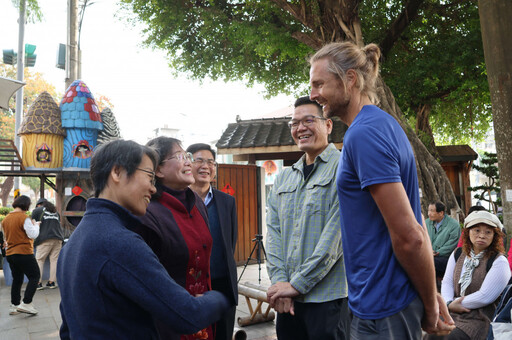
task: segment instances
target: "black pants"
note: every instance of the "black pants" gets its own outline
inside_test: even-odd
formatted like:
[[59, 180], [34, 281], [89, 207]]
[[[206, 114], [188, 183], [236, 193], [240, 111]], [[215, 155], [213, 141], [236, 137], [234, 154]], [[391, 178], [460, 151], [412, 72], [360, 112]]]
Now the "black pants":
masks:
[[23, 283], [24, 275], [26, 275], [29, 280], [24, 295], [23, 302], [27, 304], [31, 303], [34, 295], [35, 294], [40, 277], [40, 273], [38, 265], [34, 255], [33, 254], [29, 255], [14, 254], [6, 257], [10, 267], [13, 279], [11, 290], [11, 303], [14, 305], [19, 305], [21, 300], [21, 288]]
[[276, 332], [279, 340], [314, 340], [318, 339], [327, 340], [346, 340], [350, 339], [350, 331], [351, 315], [348, 306], [348, 298], [343, 298], [337, 300], [320, 303], [306, 303], [294, 302], [295, 315], [284, 313], [278, 313], [276, 324]]
[[443, 257], [438, 255], [434, 257], [434, 262], [435, 266], [436, 276], [437, 277], [443, 278], [444, 276], [447, 265], [447, 264], [449, 257]]
[[[222, 314], [221, 318], [214, 324], [215, 340], [231, 340], [233, 336], [234, 324], [235, 320], [236, 308], [235, 302], [231, 300], [232, 304], [227, 311]], [[229, 297], [233, 295], [232, 289], [229, 278], [227, 276], [226, 278], [216, 279], [212, 279], [212, 290], [218, 291]]]

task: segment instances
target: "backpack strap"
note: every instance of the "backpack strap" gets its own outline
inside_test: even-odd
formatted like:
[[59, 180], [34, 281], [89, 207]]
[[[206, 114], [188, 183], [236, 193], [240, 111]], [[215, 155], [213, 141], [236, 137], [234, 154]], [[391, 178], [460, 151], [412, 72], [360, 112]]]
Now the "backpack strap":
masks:
[[490, 272], [489, 271], [491, 268], [493, 264], [493, 263], [499, 254], [495, 254], [489, 258], [487, 262], [486, 268], [486, 272]]
[[455, 262], [457, 262], [457, 261], [460, 256], [462, 252], [462, 248], [460, 247], [459, 247], [455, 249], [454, 256]]

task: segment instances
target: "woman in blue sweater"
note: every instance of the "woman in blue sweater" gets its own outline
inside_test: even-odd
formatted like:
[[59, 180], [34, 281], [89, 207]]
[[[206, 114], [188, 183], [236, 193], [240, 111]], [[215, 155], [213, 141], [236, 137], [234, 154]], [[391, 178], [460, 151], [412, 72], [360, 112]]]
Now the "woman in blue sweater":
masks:
[[155, 255], [139, 235], [131, 230], [140, 223], [136, 217], [144, 214], [151, 197], [155, 192], [155, 168], [158, 163], [158, 155], [151, 149], [130, 141], [117, 140], [98, 147], [91, 161], [91, 177], [95, 191], [95, 197], [88, 200], [84, 217], [64, 248], [59, 259], [57, 274], [62, 298], [60, 308], [63, 322], [60, 333], [62, 339], [157, 339], [154, 321], [158, 320], [167, 324], [179, 333], [188, 334], [193, 333], [213, 323], [228, 306], [228, 301], [222, 294], [212, 291], [198, 297], [192, 296], [169, 276]]

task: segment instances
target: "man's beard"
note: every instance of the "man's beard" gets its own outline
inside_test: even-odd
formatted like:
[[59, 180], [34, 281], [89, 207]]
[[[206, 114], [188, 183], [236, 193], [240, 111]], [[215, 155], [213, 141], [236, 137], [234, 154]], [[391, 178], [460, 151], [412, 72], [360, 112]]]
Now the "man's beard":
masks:
[[343, 118], [347, 116], [348, 112], [348, 107], [350, 103], [351, 97], [347, 92], [344, 92], [342, 98], [337, 98], [337, 100], [331, 104], [329, 103], [323, 107], [323, 114], [325, 118], [331, 118], [336, 116], [343, 120]]

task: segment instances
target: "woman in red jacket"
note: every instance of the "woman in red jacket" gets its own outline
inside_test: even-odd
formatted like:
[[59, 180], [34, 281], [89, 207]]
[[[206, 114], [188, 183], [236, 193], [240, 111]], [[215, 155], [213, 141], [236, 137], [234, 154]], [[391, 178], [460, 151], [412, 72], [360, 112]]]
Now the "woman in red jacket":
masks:
[[[204, 203], [201, 198], [190, 189], [189, 185], [194, 183], [194, 178], [192, 172], [192, 155], [183, 149], [179, 140], [167, 137], [157, 137], [146, 144], [157, 151], [161, 160], [156, 171], [156, 184], [157, 192], [153, 197], [149, 205], [145, 216], [140, 219], [145, 226], [136, 230], [145, 240], [155, 253], [172, 278], [194, 296], [211, 290], [210, 265], [210, 259], [212, 244], [212, 238], [209, 230], [207, 213]], [[202, 339], [214, 339], [211, 325], [193, 335], [177, 335], [167, 325], [157, 322], [157, 328], [161, 339], [179, 339], [183, 340]]]

